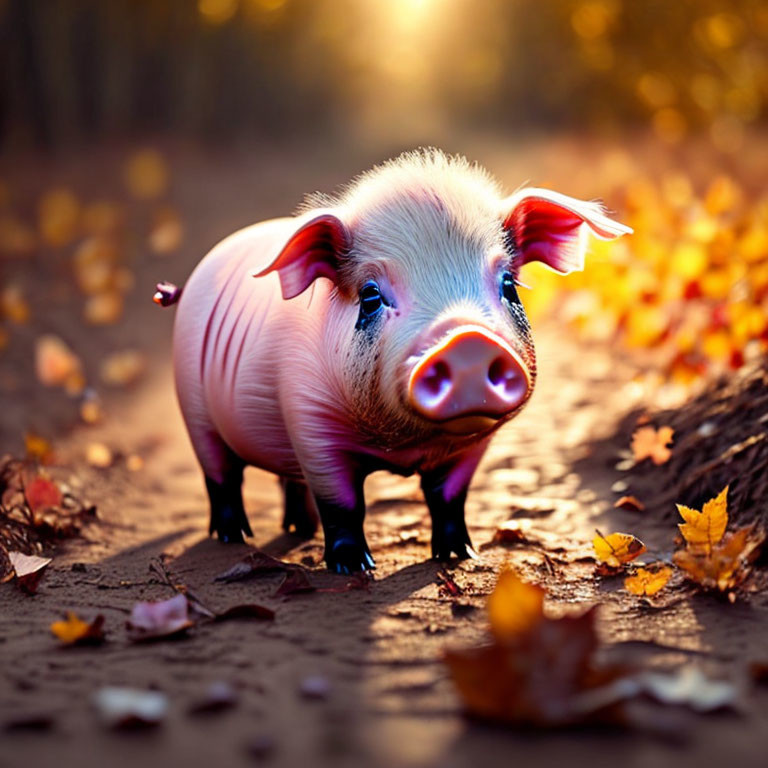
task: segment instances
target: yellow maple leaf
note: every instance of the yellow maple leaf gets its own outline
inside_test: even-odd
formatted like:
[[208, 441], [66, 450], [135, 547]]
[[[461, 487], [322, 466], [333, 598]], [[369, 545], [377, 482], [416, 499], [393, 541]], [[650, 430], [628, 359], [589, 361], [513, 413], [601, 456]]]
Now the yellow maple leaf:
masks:
[[54, 622], [50, 625], [51, 632], [66, 645], [101, 642], [104, 638], [103, 626], [104, 620], [103, 616], [99, 615], [91, 622], [87, 622], [81, 619], [73, 612], [69, 611], [65, 620]]
[[764, 539], [762, 534], [751, 527], [745, 527], [724, 535], [722, 539], [708, 551], [701, 548], [688, 548], [675, 552], [673, 558], [676, 565], [687, 573], [689, 578], [706, 588], [727, 591], [739, 586], [749, 574], [749, 564], [757, 553]]
[[646, 551], [646, 548], [642, 541], [630, 534], [617, 532], [604, 536], [598, 531], [593, 540], [593, 546], [598, 560], [612, 567], [617, 568], [634, 559]]
[[495, 588], [488, 599], [488, 610], [492, 633], [501, 641], [522, 634], [543, 618], [543, 606], [544, 590], [537, 586], [523, 582], [513, 570], [504, 570], [500, 574]]
[[704, 504], [701, 512], [680, 504], [676, 505], [681, 516], [685, 522], [678, 526], [691, 551], [698, 549], [709, 555], [712, 551], [713, 547], [721, 541], [725, 533], [728, 521], [727, 506], [728, 485], [717, 496]]
[[635, 431], [632, 436], [631, 449], [637, 463], [649, 457], [657, 466], [666, 463], [671, 456], [671, 450], [668, 446], [674, 436], [674, 430], [668, 426], [663, 426], [657, 429], [651, 426], [644, 426]]
[[655, 594], [665, 587], [669, 580], [672, 574], [672, 568], [665, 566], [653, 570], [639, 567], [635, 574], [627, 577], [624, 582], [625, 589], [632, 594], [637, 595], [651, 596]]

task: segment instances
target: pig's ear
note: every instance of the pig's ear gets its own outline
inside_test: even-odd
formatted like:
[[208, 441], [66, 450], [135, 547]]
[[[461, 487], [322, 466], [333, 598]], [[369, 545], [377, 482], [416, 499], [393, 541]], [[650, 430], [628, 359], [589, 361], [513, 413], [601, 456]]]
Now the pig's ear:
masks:
[[324, 212], [310, 217], [300, 224], [267, 267], [253, 273], [254, 278], [276, 271], [279, 276], [283, 298], [287, 300], [299, 295], [318, 277], [326, 277], [337, 284], [339, 264], [351, 247], [351, 238], [347, 227], [334, 213]]
[[599, 203], [582, 201], [550, 190], [537, 188], [524, 188], [503, 201], [502, 215], [505, 229], [510, 233], [517, 252], [517, 263], [521, 265], [533, 261], [540, 261], [555, 271], [564, 274], [583, 269], [588, 230], [601, 239], [613, 239], [625, 234], [630, 234], [632, 229], [609, 218]]

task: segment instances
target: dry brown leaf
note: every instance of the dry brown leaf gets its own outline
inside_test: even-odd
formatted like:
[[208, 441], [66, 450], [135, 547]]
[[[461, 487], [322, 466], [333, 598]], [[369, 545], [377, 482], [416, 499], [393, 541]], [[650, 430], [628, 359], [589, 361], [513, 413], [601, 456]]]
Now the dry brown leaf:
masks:
[[636, 430], [632, 437], [631, 449], [636, 462], [640, 462], [647, 458], [651, 459], [654, 464], [659, 465], [666, 463], [671, 458], [671, 451], [669, 447], [675, 431], [669, 426], [662, 426], [658, 430], [651, 426], [645, 426]]
[[[595, 627], [595, 609], [580, 616], [550, 619], [541, 614], [541, 591], [523, 583], [511, 574], [501, 586], [498, 604], [504, 609], [514, 606], [508, 633], [496, 634], [493, 644], [472, 649], [446, 652], [445, 659], [451, 676], [469, 714], [490, 720], [542, 727], [562, 726], [587, 721], [615, 720], [617, 715], [614, 697], [608, 703], [599, 695], [588, 698], [590, 694], [599, 691], [618, 677], [619, 670], [601, 669], [595, 666], [593, 657], [598, 643]], [[492, 603], [498, 603], [492, 594]]]

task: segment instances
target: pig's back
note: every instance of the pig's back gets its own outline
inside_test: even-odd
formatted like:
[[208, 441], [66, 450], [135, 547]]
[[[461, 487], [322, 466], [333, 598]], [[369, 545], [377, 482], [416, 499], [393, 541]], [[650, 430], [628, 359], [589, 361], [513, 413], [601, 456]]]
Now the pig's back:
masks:
[[217, 434], [237, 454], [247, 462], [279, 474], [296, 475], [299, 471], [284, 425], [277, 396], [277, 374], [280, 346], [274, 337], [287, 303], [282, 301], [279, 280], [275, 274], [256, 279], [251, 275], [268, 265], [295, 228], [295, 219], [285, 218], [261, 223], [237, 232], [220, 243], [199, 263], [184, 287], [177, 311], [174, 330], [174, 367], [179, 398], [192, 440], [204, 466], [200, 443], [203, 451], [210, 432]]

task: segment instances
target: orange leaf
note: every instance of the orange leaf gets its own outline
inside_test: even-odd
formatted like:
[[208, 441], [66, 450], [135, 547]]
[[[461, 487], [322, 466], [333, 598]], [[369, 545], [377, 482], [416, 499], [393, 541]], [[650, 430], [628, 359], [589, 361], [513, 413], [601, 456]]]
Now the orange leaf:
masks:
[[655, 594], [665, 587], [669, 580], [672, 574], [672, 569], [667, 566], [663, 566], [655, 570], [640, 568], [632, 575], [627, 577], [624, 582], [625, 589], [632, 594], [638, 595], [651, 596]]
[[596, 535], [593, 539], [593, 545], [598, 560], [612, 567], [617, 568], [644, 553], [646, 548], [642, 541], [630, 534], [616, 532], [604, 537], [598, 530]]
[[488, 609], [491, 629], [496, 638], [503, 641], [527, 631], [543, 618], [543, 606], [544, 590], [537, 586], [522, 582], [513, 570], [504, 570], [499, 576], [497, 584], [488, 601]]
[[763, 535], [756, 531], [751, 527], [745, 527], [724, 535], [721, 541], [708, 550], [697, 547], [691, 547], [675, 552], [673, 558], [676, 565], [686, 572], [688, 577], [705, 588], [726, 591], [739, 586], [749, 574], [749, 564], [756, 554], [764, 539]]
[[674, 430], [668, 426], [662, 426], [658, 430], [651, 426], [646, 426], [640, 428], [633, 433], [631, 447], [636, 463], [649, 457], [657, 466], [665, 463], [671, 458], [671, 451], [668, 446], [674, 434]]
[[701, 512], [682, 505], [677, 504], [677, 509], [685, 522], [678, 526], [690, 550], [701, 549], [707, 554], [711, 553], [713, 547], [720, 542], [724, 534], [728, 523], [727, 504], [728, 485], [717, 496], [704, 504]]
[[50, 625], [51, 632], [65, 645], [99, 644], [105, 640], [103, 627], [104, 617], [100, 614], [90, 623], [82, 620], [75, 613], [69, 611], [66, 620], [54, 622]]

